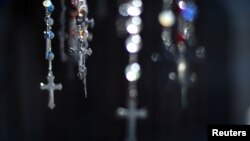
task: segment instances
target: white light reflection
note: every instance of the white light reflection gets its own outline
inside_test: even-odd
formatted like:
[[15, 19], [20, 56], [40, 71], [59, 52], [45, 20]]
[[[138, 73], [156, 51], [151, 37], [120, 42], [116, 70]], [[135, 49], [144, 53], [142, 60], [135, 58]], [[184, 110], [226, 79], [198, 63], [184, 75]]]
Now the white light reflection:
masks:
[[179, 8], [183, 10], [186, 9], [186, 2], [184, 1], [179, 1], [178, 4]]
[[185, 71], [187, 67], [185, 62], [180, 62], [178, 65], [178, 71], [180, 72], [184, 72]]
[[142, 27], [141, 28], [142, 21], [140, 17], [133, 17], [131, 18], [127, 21], [126, 26], [127, 31], [131, 34], [136, 34], [140, 32]]
[[134, 63], [132, 64], [131, 64], [127, 66], [125, 71], [127, 80], [130, 81], [135, 81], [139, 79], [140, 75], [140, 65], [138, 63]]
[[126, 41], [126, 47], [128, 51], [128, 52], [132, 53], [136, 53], [140, 50], [142, 45], [141, 46], [142, 42], [141, 44], [141, 39], [140, 35], [136, 34], [138, 35], [131, 35]]

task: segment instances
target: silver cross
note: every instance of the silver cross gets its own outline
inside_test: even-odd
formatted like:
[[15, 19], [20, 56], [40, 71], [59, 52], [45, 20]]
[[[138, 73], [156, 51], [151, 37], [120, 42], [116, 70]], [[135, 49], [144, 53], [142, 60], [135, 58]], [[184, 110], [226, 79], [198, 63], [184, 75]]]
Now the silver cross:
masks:
[[86, 62], [87, 54], [89, 57], [92, 53], [92, 51], [89, 47], [88, 49], [84, 47], [80, 48], [79, 54], [78, 69], [78, 75], [81, 81], [82, 79], [84, 84], [85, 98], [87, 98], [87, 90], [86, 77], [87, 73]]
[[57, 90], [62, 90], [62, 85], [60, 84], [55, 84], [54, 82], [55, 76], [54, 78], [53, 73], [49, 73], [47, 77], [48, 82], [47, 84], [41, 83], [40, 84], [40, 88], [41, 90], [45, 90], [49, 91], [49, 101], [48, 106], [50, 109], [54, 109], [55, 108], [54, 97], [54, 91]]
[[138, 110], [137, 108], [137, 104], [135, 98], [130, 98], [128, 102], [128, 109], [122, 108], [118, 108], [117, 112], [118, 116], [119, 116], [123, 118], [127, 118], [128, 120], [127, 130], [127, 134], [126, 141], [134, 141], [138, 140], [136, 138], [136, 122], [137, 118], [142, 118], [140, 119], [146, 118], [147, 114], [147, 113], [146, 109], [142, 109]]

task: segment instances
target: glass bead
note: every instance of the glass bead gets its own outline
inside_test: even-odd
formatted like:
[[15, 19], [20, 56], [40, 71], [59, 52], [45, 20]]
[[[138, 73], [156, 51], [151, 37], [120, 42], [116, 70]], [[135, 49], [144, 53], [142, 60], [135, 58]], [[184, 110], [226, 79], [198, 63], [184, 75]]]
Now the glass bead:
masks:
[[53, 32], [51, 31], [47, 31], [49, 32], [45, 31], [44, 33], [44, 37], [47, 39], [53, 39], [55, 36]]
[[131, 36], [127, 38], [126, 43], [126, 47], [128, 52], [133, 53], [137, 53], [141, 48], [142, 44], [140, 35], [136, 34], [137, 35], [131, 35]]
[[126, 68], [125, 71], [126, 77], [128, 81], [135, 81], [139, 79], [140, 77], [140, 69], [141, 71], [140, 66], [138, 63], [131, 63], [133, 64], [129, 64]]
[[54, 11], [54, 5], [52, 3], [48, 8], [48, 12], [51, 13]]
[[79, 16], [80, 15], [77, 15], [76, 20], [77, 25], [81, 25], [84, 21], [84, 18]]
[[187, 3], [184, 8], [183, 10], [182, 8], [181, 14], [184, 19], [190, 22], [192, 22], [195, 18], [197, 14], [197, 8], [195, 4], [193, 3]]
[[43, 2], [43, 6], [47, 8], [51, 6], [52, 4], [53, 3], [49, 0], [44, 0]]
[[84, 40], [88, 40], [87, 39], [89, 35], [89, 34], [88, 30], [80, 30], [79, 33], [80, 38]]
[[162, 11], [159, 15], [158, 19], [160, 24], [164, 27], [169, 27], [173, 26], [175, 22], [175, 18], [174, 13], [170, 10], [166, 10]]
[[52, 26], [54, 24], [54, 20], [52, 18], [48, 18], [46, 22], [48, 26]]
[[127, 13], [131, 16], [139, 16], [141, 13], [141, 9], [137, 7], [131, 6], [129, 6], [127, 10]]
[[119, 7], [119, 13], [123, 16], [128, 16], [127, 10], [129, 6], [129, 4], [125, 3], [123, 5], [122, 3]]
[[139, 16], [141, 14], [142, 10], [142, 4], [141, 0], [132, 0], [134, 1], [130, 1], [132, 2], [128, 4], [126, 8], [128, 10], [126, 10], [128, 14], [128, 15], [133, 16]]
[[180, 0], [178, 3], [179, 8], [183, 10], [184, 9], [186, 8], [186, 2], [182, 0]]
[[50, 50], [47, 54], [47, 59], [49, 60], [53, 60], [55, 56], [53, 52], [51, 51]]
[[140, 17], [133, 17], [129, 19], [126, 23], [126, 30], [131, 34], [137, 34], [141, 31], [142, 27], [142, 21]]
[[140, 0], [133, 0], [132, 3], [132, 5], [139, 8], [140, 7], [142, 7], [142, 1]]
[[176, 37], [177, 42], [185, 42], [186, 41], [186, 37], [182, 34], [180, 32], [177, 36], [177, 39]]
[[83, 17], [86, 13], [84, 9], [82, 8], [78, 10], [78, 16]]

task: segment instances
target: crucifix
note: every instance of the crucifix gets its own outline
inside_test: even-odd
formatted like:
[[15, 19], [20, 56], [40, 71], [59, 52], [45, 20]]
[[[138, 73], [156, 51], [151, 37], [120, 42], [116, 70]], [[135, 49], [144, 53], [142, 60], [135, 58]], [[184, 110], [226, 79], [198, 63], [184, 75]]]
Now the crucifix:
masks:
[[87, 54], [88, 56], [92, 54], [92, 50], [90, 48], [86, 49], [88, 48], [80, 48], [79, 54], [77, 55], [79, 55], [78, 66], [78, 78], [79, 76], [80, 80], [83, 80], [84, 86], [85, 98], [87, 98], [87, 88], [86, 77], [87, 73], [86, 62]]
[[48, 60], [48, 72], [49, 72], [47, 76], [48, 83], [46, 84], [40, 83], [40, 89], [43, 90], [47, 90], [49, 93], [49, 101], [48, 105], [50, 109], [54, 109], [55, 108], [54, 97], [54, 91], [56, 90], [60, 90], [62, 89], [62, 85], [60, 84], [55, 84], [54, 81], [55, 78], [52, 71], [52, 62], [55, 56], [53, 52], [52, 51], [52, 39], [54, 38], [54, 34], [52, 31], [52, 26], [54, 23], [53, 18], [52, 20], [51, 15], [54, 10], [54, 6], [50, 0], [45, 0], [43, 1], [43, 5], [45, 8], [45, 12], [46, 16], [45, 17], [46, 29], [44, 32], [44, 37], [46, 40], [46, 60]]
[[40, 89], [43, 90], [47, 90], [49, 93], [49, 99], [48, 106], [50, 109], [54, 109], [55, 108], [54, 97], [54, 91], [57, 90], [62, 90], [62, 85], [60, 84], [55, 84], [54, 81], [55, 78], [52, 72], [49, 72], [48, 76], [47, 77], [48, 82], [47, 84], [41, 83], [40, 84]]
[[89, 47], [88, 49], [86, 48], [80, 48], [79, 55], [78, 53], [79, 57], [78, 64], [79, 66], [78, 75], [81, 80], [83, 80], [85, 77], [87, 73], [86, 63], [86, 59], [88, 55], [89, 57], [92, 53], [92, 51]]
[[130, 98], [128, 101], [128, 107], [127, 109], [123, 108], [118, 108], [117, 112], [118, 116], [122, 117], [123, 118], [127, 118], [127, 136], [126, 141], [136, 141], [136, 121], [138, 118], [142, 119], [146, 118], [147, 114], [147, 113], [146, 109], [139, 109], [138, 111], [137, 106], [136, 99], [134, 98]]
[[89, 48], [87, 47], [89, 46], [88, 41], [92, 39], [92, 37], [88, 30], [89, 25], [91, 27], [95, 26], [94, 25], [94, 20], [87, 17], [88, 15], [88, 8], [87, 1], [85, 0], [72, 0], [71, 3], [72, 3], [73, 9], [77, 10], [77, 15], [74, 15], [72, 12], [74, 19], [71, 20], [71, 30], [78, 32], [75, 34], [73, 34], [73, 36], [70, 40], [71, 45], [70, 50], [70, 51], [74, 53], [78, 59], [78, 78], [79, 76], [80, 80], [83, 80], [84, 86], [85, 98], [87, 98], [87, 93], [86, 78], [87, 72], [86, 63], [86, 58], [92, 54], [92, 50]]

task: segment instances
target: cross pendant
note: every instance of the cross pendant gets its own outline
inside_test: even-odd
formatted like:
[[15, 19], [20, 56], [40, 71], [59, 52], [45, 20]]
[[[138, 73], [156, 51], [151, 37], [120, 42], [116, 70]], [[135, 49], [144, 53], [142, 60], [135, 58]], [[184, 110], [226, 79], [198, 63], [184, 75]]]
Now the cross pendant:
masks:
[[87, 55], [90, 56], [92, 54], [92, 50], [90, 48], [86, 49], [87, 48], [81, 48], [79, 52], [79, 56], [78, 65], [79, 66], [78, 71], [78, 75], [81, 80], [85, 79], [87, 73], [87, 69], [85, 64]]
[[141, 109], [139, 110], [135, 107], [137, 107], [137, 104], [135, 98], [130, 98], [128, 102], [128, 109], [122, 108], [118, 108], [117, 112], [118, 116], [119, 116], [123, 118], [127, 118], [128, 121], [126, 122], [128, 123], [127, 128], [127, 134], [126, 141], [137, 141], [136, 136], [136, 122], [137, 118], [138, 118], [142, 119], [147, 117], [147, 113], [146, 109]]
[[55, 84], [54, 81], [55, 77], [54, 77], [52, 72], [50, 72], [47, 77], [48, 83], [46, 84], [40, 83], [40, 89], [43, 90], [47, 90], [49, 93], [49, 99], [48, 106], [50, 109], [54, 109], [55, 108], [54, 97], [54, 91], [57, 90], [62, 90], [62, 85], [60, 84]]

